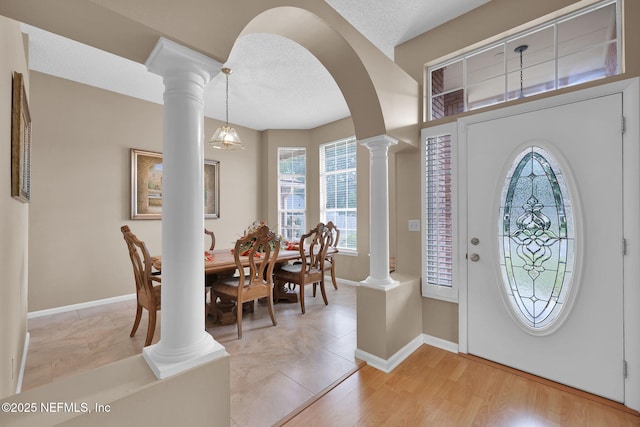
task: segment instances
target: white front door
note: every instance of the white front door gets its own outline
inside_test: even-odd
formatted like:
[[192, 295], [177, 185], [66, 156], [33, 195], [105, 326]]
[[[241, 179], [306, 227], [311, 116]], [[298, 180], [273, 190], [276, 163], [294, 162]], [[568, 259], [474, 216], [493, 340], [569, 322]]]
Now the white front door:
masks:
[[620, 402], [624, 402], [623, 275], [622, 154], [622, 94], [613, 94], [592, 99], [468, 125], [466, 129], [467, 159], [467, 344], [469, 353]]

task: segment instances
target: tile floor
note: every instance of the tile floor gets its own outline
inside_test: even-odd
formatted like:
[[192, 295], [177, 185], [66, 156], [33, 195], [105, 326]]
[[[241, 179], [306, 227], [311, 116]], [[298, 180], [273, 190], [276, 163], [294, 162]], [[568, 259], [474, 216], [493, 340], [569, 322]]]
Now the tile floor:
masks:
[[[280, 303], [274, 306], [278, 325], [272, 326], [266, 306], [256, 303], [254, 313], [245, 313], [243, 319], [243, 338], [238, 341], [236, 324], [222, 326], [213, 323], [210, 316], [206, 323], [207, 331], [223, 345], [231, 356], [231, 426], [271, 426], [321, 391], [354, 369], [358, 362], [354, 357], [356, 345], [356, 287], [341, 285], [337, 291], [329, 284], [327, 291], [329, 305], [325, 306], [320, 295], [312, 298], [310, 286], [306, 295], [306, 313], [302, 316], [299, 304]], [[144, 342], [147, 322], [146, 310], [135, 337], [129, 337], [135, 313], [135, 300], [29, 319], [30, 343], [22, 390], [30, 389], [68, 375], [90, 369], [140, 353]], [[154, 342], [160, 338], [160, 319], [158, 319]]]

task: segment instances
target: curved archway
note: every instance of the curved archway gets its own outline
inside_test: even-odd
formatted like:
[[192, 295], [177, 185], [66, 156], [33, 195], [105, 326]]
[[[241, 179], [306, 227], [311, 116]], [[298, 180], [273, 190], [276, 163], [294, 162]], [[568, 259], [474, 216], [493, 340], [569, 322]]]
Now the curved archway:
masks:
[[[362, 140], [379, 135], [390, 134], [408, 142], [416, 139], [419, 113], [418, 108], [418, 84], [384, 55], [363, 39], [362, 48], [357, 50], [352, 44], [357, 44], [356, 37], [363, 37], [354, 30], [352, 36], [355, 40], [348, 40], [349, 35], [341, 32], [326, 21], [308, 10], [296, 7], [284, 6], [269, 9], [255, 16], [244, 28], [239, 36], [255, 33], [271, 33], [285, 37], [301, 45], [317, 58], [332, 76], [341, 91], [350, 111], [357, 139]], [[396, 134], [411, 127], [415, 136], [410, 133]]]

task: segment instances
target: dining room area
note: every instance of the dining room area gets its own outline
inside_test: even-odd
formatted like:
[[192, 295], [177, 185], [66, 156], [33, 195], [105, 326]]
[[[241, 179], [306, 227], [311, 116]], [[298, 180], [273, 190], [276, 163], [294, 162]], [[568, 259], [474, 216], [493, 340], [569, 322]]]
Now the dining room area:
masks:
[[[196, 357], [230, 358], [230, 373], [235, 369], [234, 345], [260, 355], [271, 345], [279, 350], [273, 361], [308, 391], [297, 393], [287, 410], [278, 410], [273, 422], [304, 402], [313, 393], [317, 394], [357, 366], [356, 285], [370, 274], [370, 258], [379, 249], [388, 249], [389, 243], [370, 249], [369, 166], [369, 147], [355, 141], [356, 129], [350, 116], [308, 129], [254, 129], [236, 125], [245, 147], [240, 151], [217, 150], [210, 145], [201, 145], [203, 134], [209, 136], [223, 123], [205, 116], [204, 121], [191, 96], [184, 96], [176, 103], [165, 98], [164, 106], [34, 70], [28, 75], [29, 101], [34, 135], [50, 135], [51, 144], [34, 144], [30, 168], [31, 196], [28, 207], [28, 302], [25, 294], [24, 305], [27, 312], [24, 389], [62, 382], [68, 373], [98, 371], [93, 363], [103, 359], [107, 365], [141, 353], [158, 380], [174, 376], [177, 370], [165, 370], [164, 356], [202, 344], [203, 351], [195, 350]], [[303, 232], [326, 220], [326, 204], [320, 198], [321, 157], [324, 152], [349, 145], [348, 212], [340, 206], [348, 220], [341, 225], [346, 250], [338, 249], [322, 279], [331, 278], [331, 286], [315, 288], [319, 278], [297, 285], [297, 301], [290, 295], [295, 286], [291, 276], [279, 277], [287, 268], [275, 271], [273, 305], [261, 298], [246, 312], [238, 301], [230, 311], [215, 283], [205, 287], [207, 255], [203, 256], [203, 228], [214, 231], [216, 243], [212, 261], [230, 253], [249, 225], [258, 219], [281, 231], [279, 158], [282, 149], [304, 149], [306, 188]], [[150, 255], [161, 262], [152, 281], [162, 283], [162, 303], [153, 315], [147, 306], [139, 310], [131, 259], [122, 238], [124, 225], [146, 244]], [[147, 63], [150, 72], [162, 75], [163, 60], [158, 61], [158, 69]], [[106, 346], [113, 352], [102, 356], [89, 352]], [[302, 362], [320, 358], [304, 368], [291, 361], [291, 357]], [[250, 335], [256, 335], [259, 350], [250, 347]], [[277, 335], [273, 344], [261, 340], [271, 334]], [[416, 335], [418, 321], [405, 335]], [[207, 69], [217, 76], [217, 68], [208, 63]], [[310, 369], [322, 373], [318, 379], [309, 374]], [[253, 367], [246, 369], [252, 375], [262, 371]], [[308, 255], [296, 256], [303, 266]], [[74, 356], [91, 360], [86, 366]], [[127, 311], [128, 322], [117, 314]], [[215, 387], [224, 387], [225, 380], [216, 382]], [[336, 362], [345, 368], [336, 371]], [[200, 310], [205, 299], [209, 306]], [[332, 346], [321, 351], [319, 345]], [[120, 328], [116, 335], [110, 327]], [[76, 353], [72, 344], [80, 344]], [[389, 231], [381, 230], [386, 239]]]
[[[30, 338], [22, 391], [34, 390], [140, 354], [145, 346], [150, 311], [143, 309], [137, 333], [130, 337], [136, 311], [134, 274], [120, 227], [127, 225], [146, 245], [151, 256], [165, 258], [163, 218], [153, 212], [157, 192], [149, 191], [146, 197], [150, 210], [144, 212], [132, 198], [138, 177], [132, 165], [137, 157], [162, 155], [162, 107], [33, 71], [31, 75], [31, 111], [47, 111], [33, 129], [50, 133], [56, 127], [60, 144], [39, 146], [32, 159], [33, 197], [30, 203], [30, 259], [39, 261], [30, 272], [28, 329]], [[368, 273], [367, 227], [361, 228], [353, 250], [336, 254], [333, 274], [339, 278], [335, 289], [329, 268], [325, 273], [327, 305], [319, 288], [314, 298], [312, 284], [307, 285], [303, 315], [299, 297], [291, 303], [285, 295], [273, 305], [278, 326], [269, 318], [268, 305], [257, 301], [253, 312], [244, 312], [242, 339], [238, 338], [237, 321], [222, 323], [211, 306], [211, 293], [207, 294], [209, 306], [204, 319], [206, 331], [230, 356], [230, 418], [235, 425], [273, 425], [359, 367], [361, 363], [356, 357], [356, 284]], [[237, 241], [258, 218], [276, 229], [278, 222], [278, 186], [270, 185], [256, 167], [264, 158], [277, 162], [279, 147], [305, 147], [308, 177], [319, 174], [319, 144], [351, 135], [354, 129], [350, 118], [312, 131], [257, 131], [239, 127], [246, 149], [234, 152], [204, 147], [205, 177], [209, 163], [215, 163], [213, 181], [208, 188], [217, 191], [213, 210], [203, 219], [205, 228], [215, 233], [215, 257], [233, 259], [232, 249]], [[308, 180], [306, 231], [321, 221], [316, 180]], [[356, 144], [358, 190], [367, 191], [368, 150]], [[199, 229], [198, 271], [208, 262], [201, 249], [210, 249], [210, 238]], [[166, 316], [163, 307], [158, 311], [150, 348], [164, 337], [161, 323]], [[357, 221], [367, 224], [368, 208], [365, 200], [357, 202]], [[87, 132], [97, 129], [96, 140], [78, 145], [77, 132]], [[65, 162], [66, 152], [87, 160], [70, 164], [68, 170], [61, 170], [58, 165]], [[205, 118], [205, 134], [212, 135], [219, 122]], [[160, 178], [150, 174], [145, 184], [150, 190]], [[57, 126], [61, 123], [78, 119], [78, 128]], [[69, 100], [68, 109], [55, 108], [61, 98]], [[117, 118], [119, 127], [102, 128]], [[141, 117], [148, 125], [143, 127], [133, 124]], [[126, 117], [139, 117], [126, 126]], [[205, 299], [202, 287], [196, 297]], [[196, 280], [207, 282], [202, 272]], [[76, 176], [88, 176], [89, 180], [77, 180]], [[226, 320], [234, 314], [228, 311], [224, 315]], [[85, 113], [93, 107], [94, 114]]]

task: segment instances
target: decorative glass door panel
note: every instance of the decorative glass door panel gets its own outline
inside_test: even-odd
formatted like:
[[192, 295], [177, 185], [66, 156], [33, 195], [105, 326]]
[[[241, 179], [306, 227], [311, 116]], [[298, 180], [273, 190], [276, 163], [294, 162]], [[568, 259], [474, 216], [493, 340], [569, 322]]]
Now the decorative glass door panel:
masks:
[[498, 227], [500, 262], [506, 300], [515, 317], [525, 328], [538, 332], [551, 328], [565, 306], [571, 291], [574, 257], [574, 222], [570, 199], [563, 173], [551, 155], [541, 147], [530, 146], [517, 156], [505, 180], [502, 194]]

